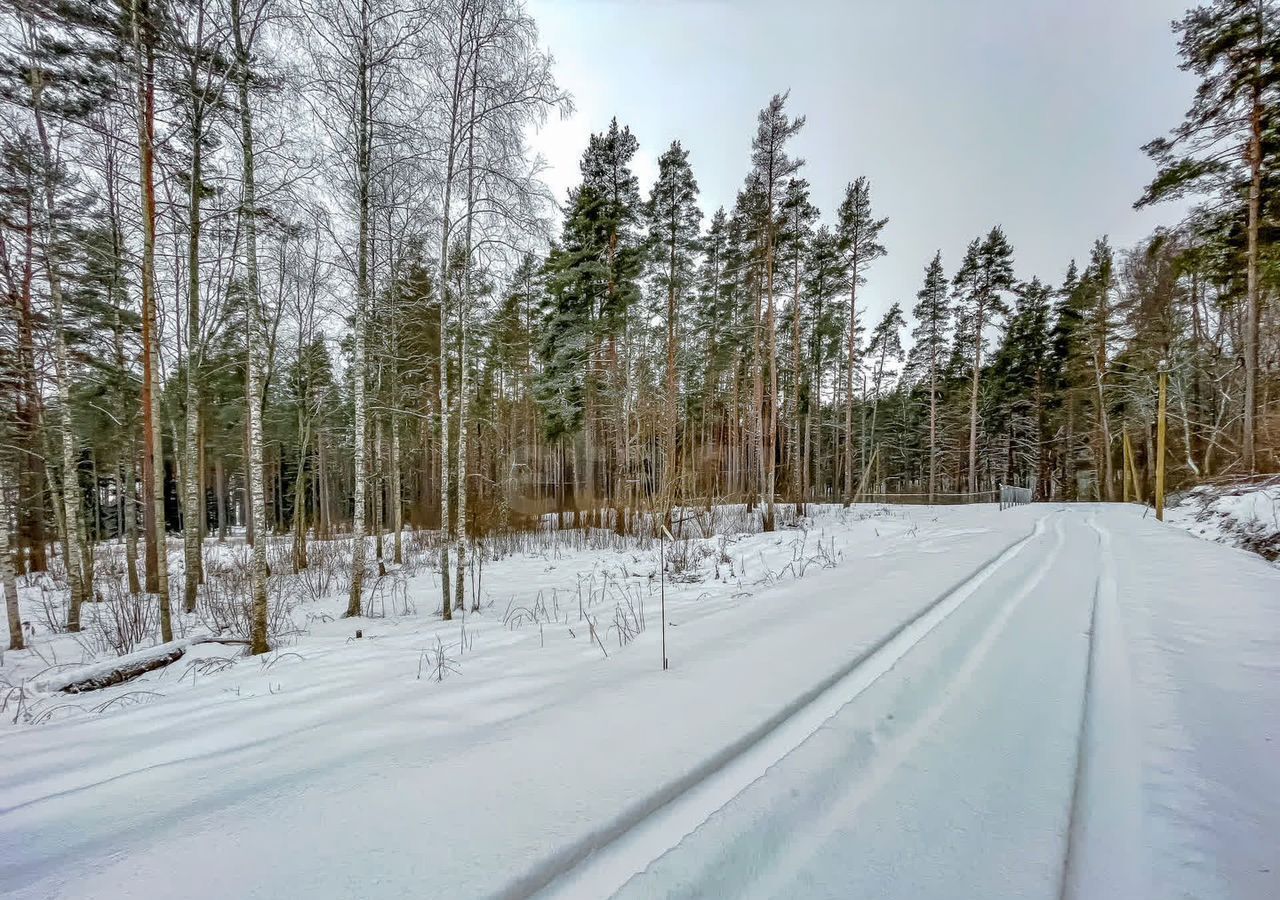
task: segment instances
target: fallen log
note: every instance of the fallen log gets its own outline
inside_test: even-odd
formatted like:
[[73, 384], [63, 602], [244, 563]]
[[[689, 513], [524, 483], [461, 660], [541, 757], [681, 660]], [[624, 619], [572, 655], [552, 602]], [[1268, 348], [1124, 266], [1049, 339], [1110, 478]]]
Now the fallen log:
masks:
[[58, 692], [76, 694], [101, 689], [129, 681], [149, 671], [165, 667], [182, 658], [191, 645], [206, 643], [249, 644], [247, 639], [207, 635], [194, 638], [175, 640], [81, 668], [63, 672], [37, 682], [36, 690], [48, 693]]

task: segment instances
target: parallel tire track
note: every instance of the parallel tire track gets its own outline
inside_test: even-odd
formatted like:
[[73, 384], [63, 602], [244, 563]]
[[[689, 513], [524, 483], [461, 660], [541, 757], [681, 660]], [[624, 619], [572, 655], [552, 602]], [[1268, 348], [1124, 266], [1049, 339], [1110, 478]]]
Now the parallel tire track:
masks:
[[670, 849], [817, 730], [823, 723], [877, 680], [1028, 545], [1046, 532], [1047, 515], [1039, 517], [1030, 533], [1005, 548], [861, 654], [734, 743], [670, 784], [633, 804], [612, 821], [546, 859], [494, 896], [499, 898], [609, 896], [616, 892], [630, 877]]

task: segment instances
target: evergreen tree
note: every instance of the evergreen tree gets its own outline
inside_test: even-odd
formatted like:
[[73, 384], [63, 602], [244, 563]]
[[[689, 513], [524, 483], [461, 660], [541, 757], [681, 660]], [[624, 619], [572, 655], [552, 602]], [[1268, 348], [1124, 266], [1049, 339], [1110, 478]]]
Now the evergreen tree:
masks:
[[764, 505], [763, 528], [769, 532], [775, 527], [776, 447], [779, 424], [779, 391], [775, 281], [780, 211], [785, 186], [805, 162], [787, 154], [787, 144], [805, 126], [804, 116], [790, 118], [784, 109], [789, 94], [775, 94], [757, 116], [757, 130], [752, 142], [752, 170], [748, 177], [749, 189], [756, 199], [752, 205], [755, 212], [763, 269], [759, 286], [763, 305], [757, 304], [757, 329], [763, 331], [764, 347], [756, 350], [756, 446], [759, 483], [762, 489]]
[[802, 407], [807, 408], [810, 401], [811, 387], [809, 383], [811, 375], [806, 366], [805, 335], [811, 324], [802, 293], [804, 285], [803, 265], [808, 256], [819, 211], [810, 201], [808, 181], [794, 177], [787, 183], [780, 207], [780, 222], [778, 236], [778, 267], [783, 290], [791, 294], [786, 316], [790, 338], [787, 395], [788, 401], [784, 419], [789, 419], [787, 454], [790, 494], [797, 504], [798, 513], [803, 515], [803, 504], [808, 491], [801, 474], [807, 467], [802, 438], [804, 415]]
[[[841, 379], [839, 373], [846, 317], [843, 304], [846, 270], [837, 235], [827, 226], [822, 224], [812, 235], [804, 265], [804, 292], [809, 304], [808, 360], [802, 385], [801, 412], [804, 418], [805, 447], [801, 457], [816, 468], [816, 480], [834, 493], [839, 484], [839, 441], [833, 440], [827, 452], [824, 437], [838, 433], [834, 427], [824, 427], [822, 400], [828, 362], [832, 368], [830, 382], [833, 392]], [[833, 415], [838, 411], [833, 401], [831, 408]]]
[[978, 441], [980, 376], [987, 328], [997, 323], [996, 318], [1007, 314], [1008, 306], [1003, 295], [1013, 288], [1012, 250], [1001, 228], [996, 225], [984, 240], [976, 239], [971, 242], [953, 283], [959, 308], [957, 334], [957, 345], [966, 342], [972, 365], [969, 417], [968, 480], [970, 492], [978, 492]]
[[1052, 361], [1050, 331], [1052, 289], [1037, 278], [1018, 286], [1016, 306], [991, 366], [997, 399], [996, 406], [1000, 422], [992, 423], [992, 430], [1002, 430], [1007, 438], [1006, 449], [1005, 482], [1015, 484], [1034, 479], [1036, 496], [1042, 499], [1048, 496], [1049, 472], [1047, 421], [1047, 395], [1051, 389]]
[[1114, 309], [1114, 257], [1106, 237], [1095, 242], [1081, 283], [1086, 297], [1083, 322], [1089, 342], [1093, 384], [1094, 428], [1093, 447], [1098, 500], [1115, 500], [1111, 432], [1108, 410], [1109, 355], [1113, 332], [1117, 324]]
[[929, 404], [929, 497], [932, 504], [936, 486], [937, 448], [937, 416], [938, 380], [947, 346], [948, 334], [952, 318], [947, 285], [939, 250], [926, 268], [923, 286], [917, 295], [918, 301], [912, 312], [918, 323], [912, 334], [914, 341], [912, 352], [916, 368], [927, 385]]
[[1167, 138], [1154, 139], [1143, 148], [1159, 167], [1157, 173], [1136, 206], [1189, 195], [1209, 193], [1238, 208], [1243, 197], [1246, 217], [1246, 305], [1243, 341], [1245, 376], [1243, 399], [1243, 464], [1248, 471], [1256, 470], [1256, 418], [1261, 310], [1259, 229], [1265, 216], [1263, 186], [1276, 169], [1276, 143], [1265, 138], [1280, 126], [1280, 11], [1273, 0], [1215, 0], [1189, 10], [1173, 27], [1178, 34], [1181, 68], [1199, 77], [1195, 98], [1183, 121]]
[[869, 432], [874, 444], [878, 419], [879, 403], [885, 382], [895, 374], [889, 367], [901, 359], [903, 352], [900, 333], [906, 322], [899, 303], [894, 302], [873, 330], [868, 343], [868, 355], [872, 362], [872, 397], [873, 403], [871, 424]]
[[871, 210], [869, 181], [864, 176], [847, 185], [845, 196], [838, 211], [837, 233], [847, 266], [849, 299], [846, 338], [846, 365], [844, 391], [845, 405], [844, 438], [845, 442], [843, 496], [845, 505], [850, 504], [853, 481], [853, 426], [854, 376], [857, 363], [857, 339], [858, 329], [857, 289], [865, 280], [865, 272], [872, 262], [886, 253], [885, 247], [880, 243], [880, 233], [888, 222], [887, 218], [875, 219]]
[[667, 508], [676, 502], [676, 490], [680, 467], [678, 426], [680, 409], [679, 360], [682, 309], [693, 280], [702, 213], [697, 205], [698, 187], [688, 160], [688, 154], [676, 140], [658, 160], [658, 175], [645, 210], [648, 227], [649, 252], [654, 275], [654, 286], [665, 302], [662, 317], [665, 323], [665, 377], [664, 384], [666, 415], [663, 431], [664, 449], [663, 485]]

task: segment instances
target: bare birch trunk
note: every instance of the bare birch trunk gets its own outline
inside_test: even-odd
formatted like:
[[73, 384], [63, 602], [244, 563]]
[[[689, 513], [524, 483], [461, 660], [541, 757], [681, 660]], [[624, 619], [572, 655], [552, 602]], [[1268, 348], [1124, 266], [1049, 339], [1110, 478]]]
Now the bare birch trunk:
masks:
[[352, 580], [346, 615], [353, 618], [362, 614], [366, 553], [366, 503], [367, 483], [366, 460], [367, 422], [366, 371], [366, 331], [369, 297], [369, 271], [370, 189], [372, 140], [371, 81], [372, 54], [370, 12], [367, 3], [361, 3], [361, 32], [357, 66], [358, 120], [355, 124], [358, 137], [357, 161], [359, 231], [358, 236], [356, 302], [352, 372], [354, 419], [353, 454]]
[[10, 543], [8, 496], [8, 486], [4, 471], [0, 469], [0, 583], [3, 587], [8, 623], [10, 640], [9, 649], [14, 650], [24, 649], [25, 644], [19, 605], [16, 577], [12, 562]]
[[92, 571], [86, 571], [83, 550], [84, 537], [81, 520], [81, 505], [75, 443], [71, 418], [69, 371], [61, 280], [54, 233], [54, 173], [56, 164], [43, 115], [43, 74], [34, 66], [29, 76], [33, 113], [42, 153], [44, 221], [43, 225], [44, 261], [53, 309], [56, 393], [61, 416], [60, 462], [66, 548], [66, 566], [70, 591], [67, 631], [80, 631], [80, 607], [86, 597]]
[[403, 564], [403, 543], [402, 539], [403, 521], [403, 495], [400, 453], [400, 418], [393, 412], [391, 418], [391, 494], [390, 498], [391, 512], [391, 525], [394, 530], [393, 539], [393, 563]]
[[252, 112], [249, 101], [249, 50], [245, 43], [240, 0], [230, 0], [234, 34], [242, 159], [242, 194], [240, 217], [245, 239], [245, 265], [247, 380], [248, 479], [252, 516], [259, 530], [251, 551], [251, 581], [252, 603], [250, 653], [266, 653], [270, 648], [268, 639], [267, 546], [269, 542], [263, 474], [262, 405], [264, 388], [261, 355], [265, 340], [262, 327], [257, 254], [256, 193]]
[[[197, 54], [192, 54], [188, 89], [192, 94], [192, 152], [189, 193], [188, 273], [186, 403], [183, 479], [184, 489], [184, 610], [189, 613], [196, 610], [198, 587], [202, 580], [201, 528], [204, 511], [203, 498], [199, 491], [198, 467], [200, 426], [199, 405], [199, 368], [201, 360], [200, 277], [201, 201], [203, 148], [203, 101], [199, 98]], [[199, 8], [196, 43], [199, 47], [203, 24], [203, 5]]]

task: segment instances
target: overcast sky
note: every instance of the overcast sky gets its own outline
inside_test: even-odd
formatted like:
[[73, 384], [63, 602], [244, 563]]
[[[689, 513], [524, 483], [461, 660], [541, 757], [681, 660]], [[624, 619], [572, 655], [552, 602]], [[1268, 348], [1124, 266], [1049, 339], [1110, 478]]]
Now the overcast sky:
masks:
[[574, 95], [578, 112], [568, 121], [550, 123], [533, 141], [552, 166], [547, 178], [560, 200], [579, 177], [578, 162], [590, 133], [605, 129], [612, 115], [631, 128], [641, 146], [634, 165], [647, 197], [661, 152], [676, 138], [689, 150], [705, 214], [731, 204], [746, 175], [756, 114], [774, 92], [790, 90], [789, 111], [808, 118], [794, 145], [824, 221], [831, 222], [847, 182], [862, 174], [870, 177], [875, 212], [891, 219], [882, 236], [889, 254], [870, 269], [866, 297], [877, 314], [896, 298], [910, 311], [928, 259], [940, 248], [948, 276], [952, 275], [969, 240], [1000, 223], [1015, 249], [1016, 274], [1059, 283], [1070, 257], [1086, 259], [1094, 237], [1109, 233], [1114, 246], [1126, 246], [1179, 215], [1174, 206], [1136, 212], [1131, 207], [1153, 171], [1139, 146], [1175, 126], [1191, 99], [1194, 80], [1177, 68], [1176, 41], [1169, 27], [1191, 0], [579, 0], [528, 0], [545, 43], [556, 56], [558, 81]]

